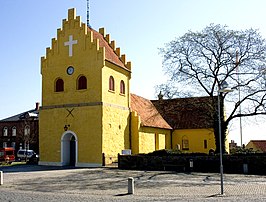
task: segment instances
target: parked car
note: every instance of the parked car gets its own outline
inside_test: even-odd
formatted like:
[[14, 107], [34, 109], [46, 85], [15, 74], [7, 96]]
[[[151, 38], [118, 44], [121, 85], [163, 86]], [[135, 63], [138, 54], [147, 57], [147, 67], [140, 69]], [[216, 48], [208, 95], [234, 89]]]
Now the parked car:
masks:
[[38, 164], [39, 160], [39, 155], [37, 154], [35, 154], [31, 156], [28, 160], [27, 164]]
[[32, 150], [21, 149], [17, 152], [17, 156], [18, 160], [25, 160], [27, 156], [27, 159], [30, 159], [33, 155], [37, 154]]

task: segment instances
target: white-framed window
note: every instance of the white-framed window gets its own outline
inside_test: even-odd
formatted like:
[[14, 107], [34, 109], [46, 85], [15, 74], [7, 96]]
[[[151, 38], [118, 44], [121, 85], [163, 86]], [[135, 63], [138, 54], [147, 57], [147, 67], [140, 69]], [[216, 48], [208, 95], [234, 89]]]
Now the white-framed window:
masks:
[[25, 136], [30, 135], [30, 126], [28, 125], [26, 125], [24, 129], [24, 134]]
[[3, 142], [3, 148], [6, 148], [7, 146], [7, 142]]
[[14, 125], [12, 128], [12, 136], [16, 136], [16, 127]]
[[12, 142], [11, 144], [11, 148], [12, 146], [15, 150], [16, 144], [16, 142]]
[[3, 136], [7, 136], [8, 134], [8, 129], [9, 128], [5, 127], [3, 129]]

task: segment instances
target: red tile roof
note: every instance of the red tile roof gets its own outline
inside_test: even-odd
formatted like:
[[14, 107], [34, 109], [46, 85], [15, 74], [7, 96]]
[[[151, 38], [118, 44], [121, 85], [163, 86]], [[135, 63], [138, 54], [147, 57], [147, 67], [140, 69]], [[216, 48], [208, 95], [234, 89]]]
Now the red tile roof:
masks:
[[209, 128], [213, 128], [214, 123], [213, 122], [213, 116], [216, 109], [213, 107], [213, 98], [209, 97], [194, 97], [190, 98], [182, 98], [163, 100], [152, 100], [152, 102], [156, 108], [167, 122], [173, 129], [196, 129]]
[[90, 28], [88, 28], [88, 30], [93, 32], [93, 37], [99, 39], [99, 43], [100, 47], [105, 47], [105, 54], [106, 60], [119, 66], [129, 70], [120, 59], [117, 54], [116, 54], [112, 48], [104, 38], [103, 35], [96, 31]]
[[253, 140], [249, 141], [251, 142], [259, 149], [263, 152], [266, 152], [266, 140]]
[[137, 112], [140, 117], [141, 121], [141, 124], [144, 126], [159, 128], [168, 129], [172, 129], [170, 125], [166, 122], [154, 106], [151, 101], [142, 97], [138, 96], [134, 94], [131, 94], [131, 108], [132, 110]]

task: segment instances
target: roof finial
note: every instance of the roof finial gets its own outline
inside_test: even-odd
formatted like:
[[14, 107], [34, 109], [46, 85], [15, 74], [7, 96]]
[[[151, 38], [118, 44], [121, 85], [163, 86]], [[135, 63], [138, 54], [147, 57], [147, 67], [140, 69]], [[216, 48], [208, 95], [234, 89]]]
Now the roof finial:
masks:
[[89, 0], [87, 0], [87, 25], [90, 29], [91, 27], [91, 26], [89, 22], [89, 16], [90, 18], [89, 13]]

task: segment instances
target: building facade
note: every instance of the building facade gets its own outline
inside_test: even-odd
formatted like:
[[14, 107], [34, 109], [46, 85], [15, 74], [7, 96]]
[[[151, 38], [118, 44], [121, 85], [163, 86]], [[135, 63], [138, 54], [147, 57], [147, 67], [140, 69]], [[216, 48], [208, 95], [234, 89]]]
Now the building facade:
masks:
[[0, 147], [12, 147], [14, 148], [16, 152], [20, 149], [31, 149], [35, 151], [37, 154], [39, 151], [39, 124], [38, 120], [39, 108], [39, 103], [36, 103], [36, 108], [16, 115], [2, 120], [0, 120], [0, 132], [1, 130], [0, 139]]
[[80, 21], [80, 17], [75, 15], [75, 9], [68, 10], [68, 19], [63, 21], [62, 29], [58, 29], [57, 35], [57, 39], [52, 39], [52, 48], [47, 48], [46, 57], [42, 58], [41, 63], [42, 85], [42, 107], [40, 113], [40, 164], [45, 165], [73, 165], [81, 167], [88, 166], [97, 166], [101, 165], [103, 153], [110, 155], [116, 155], [124, 149], [129, 147], [129, 126], [130, 112], [129, 108], [130, 94], [131, 62], [126, 62], [125, 55], [120, 55], [120, 49], [115, 47], [115, 41], [110, 41], [110, 36], [105, 34], [104, 28], [98, 32], [88, 27]]
[[[187, 151], [192, 152], [207, 152], [214, 147], [214, 138], [213, 131], [209, 128], [188, 128], [184, 131], [176, 129], [185, 129], [173, 127], [163, 112], [154, 102], [130, 93], [131, 63], [126, 61], [126, 56], [120, 53], [120, 48], [116, 48], [115, 41], [110, 41], [110, 35], [102, 28], [97, 31], [85, 25], [76, 14], [75, 9], [69, 9], [68, 18], [62, 21], [62, 28], [57, 30], [57, 38], [52, 39], [52, 46], [46, 49], [46, 56], [41, 58], [42, 92], [42, 106], [40, 110], [39, 123], [40, 165], [55, 165], [59, 166], [70, 165], [81, 167], [94, 167], [103, 165], [103, 155], [109, 159], [112, 164], [112, 157], [124, 151], [130, 151], [134, 154], [150, 152], [161, 149], [171, 149], [182, 143], [182, 149], [186, 150], [186, 145], [190, 145]], [[203, 145], [203, 149], [198, 146], [200, 140]]]

